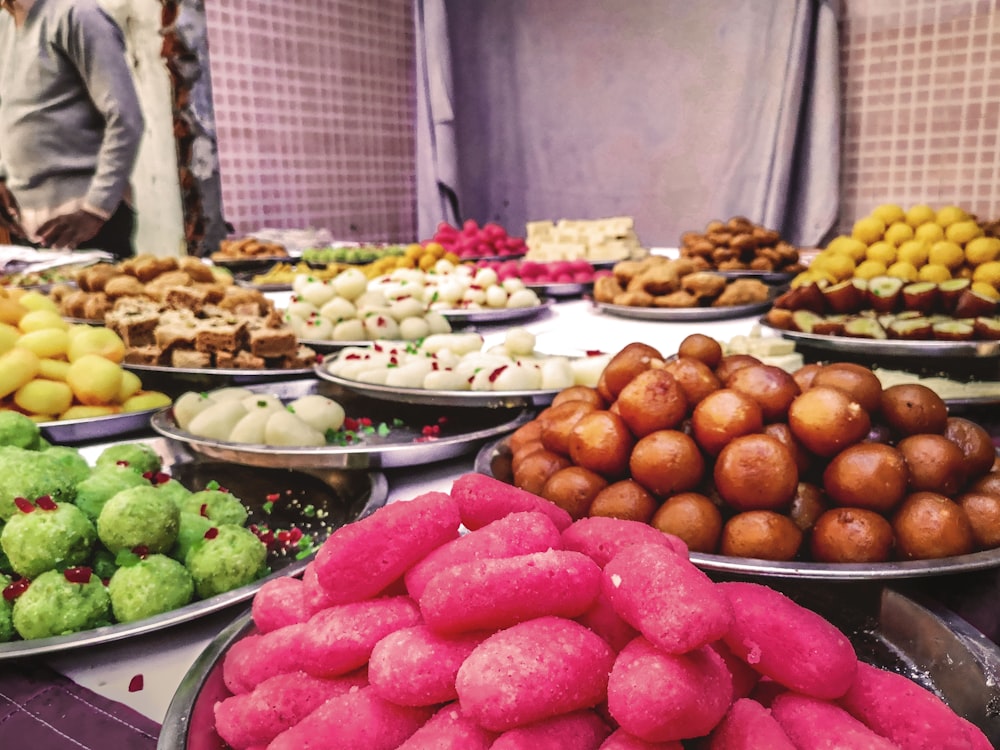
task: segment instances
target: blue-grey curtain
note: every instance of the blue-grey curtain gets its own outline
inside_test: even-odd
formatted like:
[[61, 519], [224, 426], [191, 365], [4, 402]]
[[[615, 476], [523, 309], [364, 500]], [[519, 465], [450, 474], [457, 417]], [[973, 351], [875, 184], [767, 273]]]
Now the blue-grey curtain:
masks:
[[498, 221], [512, 233], [522, 233], [527, 220], [633, 215], [641, 242], [649, 246], [676, 246], [683, 231], [701, 229], [708, 221], [741, 215], [780, 231], [789, 240], [802, 246], [817, 244], [836, 223], [839, 191], [840, 101], [836, 10], [831, 0], [619, 0], [416, 0], [418, 60], [418, 232], [429, 237], [440, 220]]

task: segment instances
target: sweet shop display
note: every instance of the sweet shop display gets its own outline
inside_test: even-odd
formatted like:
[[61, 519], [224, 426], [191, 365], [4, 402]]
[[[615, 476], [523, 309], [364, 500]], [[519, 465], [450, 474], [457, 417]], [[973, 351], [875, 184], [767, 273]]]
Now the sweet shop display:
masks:
[[[380, 245], [289, 235], [285, 257], [272, 253], [283, 237], [254, 236], [228, 242], [217, 259], [139, 257], [75, 269], [63, 282], [0, 294], [0, 661], [76, 652], [168, 628], [176, 633], [184, 679], [161, 688], [151, 670], [144, 689], [163, 706], [162, 750], [286, 748], [727, 748], [747, 747], [988, 748], [1000, 741], [990, 682], [1000, 665], [990, 612], [1000, 541], [998, 288], [992, 275], [1000, 247], [989, 226], [959, 208], [884, 204], [825, 246], [808, 252], [747, 217], [699, 222], [670, 252], [645, 250], [630, 217], [528, 222], [523, 234], [494, 222], [444, 223], [425, 241]], [[97, 423], [135, 413], [142, 422]], [[899, 357], [909, 347], [922, 366]]]

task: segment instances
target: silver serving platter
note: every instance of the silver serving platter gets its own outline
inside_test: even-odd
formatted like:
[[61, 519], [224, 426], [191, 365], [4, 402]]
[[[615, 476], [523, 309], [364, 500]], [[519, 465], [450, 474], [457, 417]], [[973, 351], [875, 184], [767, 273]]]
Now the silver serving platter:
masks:
[[[942, 697], [955, 711], [979, 727], [995, 745], [1000, 742], [1000, 718], [993, 707], [1000, 698], [997, 675], [1000, 670], [1000, 650], [973, 627], [946, 608], [929, 601], [918, 601], [891, 588], [881, 587], [862, 596], [851, 596], [844, 590], [839, 596], [810, 589], [784, 591], [801, 604], [818, 612], [849, 636], [861, 660], [907, 677]], [[238, 617], [207, 646], [182, 679], [166, 712], [156, 750], [189, 750], [229, 747], [216, 734], [213, 706], [230, 695], [223, 681], [222, 666], [226, 652], [238, 641], [256, 631], [249, 612]]]
[[808, 333], [775, 328], [763, 318], [758, 322], [783, 337], [804, 345], [848, 353], [883, 356], [898, 356], [942, 358], [953, 357], [975, 358], [1000, 356], [1000, 340], [980, 340], [958, 341], [883, 339], [871, 339]]
[[42, 422], [38, 425], [44, 437], [50, 442], [57, 444], [68, 444], [109, 438], [148, 429], [152, 415], [157, 412], [158, 408], [120, 413], [111, 415], [77, 419]]
[[768, 310], [772, 306], [773, 292], [768, 300], [749, 304], [714, 307], [710, 306], [702, 306], [678, 308], [630, 306], [595, 301], [594, 305], [600, 312], [624, 318], [643, 320], [682, 322], [694, 322], [720, 320], [754, 315]]
[[538, 294], [553, 297], [576, 297], [588, 292], [593, 289], [594, 281], [588, 282], [560, 282], [538, 283], [526, 283], [525, 286]]
[[[249, 509], [251, 522], [266, 523], [275, 529], [292, 523], [311, 536], [316, 548], [339, 526], [367, 516], [386, 503], [389, 489], [384, 475], [374, 472], [316, 471], [312, 472], [254, 469], [200, 459], [180, 444], [160, 437], [135, 441], [150, 444], [163, 459], [165, 470], [187, 486], [202, 488], [213, 479], [234, 492]], [[297, 559], [289, 553], [271, 549], [267, 560], [273, 572], [251, 584], [153, 617], [129, 623], [120, 623], [64, 636], [0, 643], [0, 661], [83, 648], [142, 635], [194, 620], [250, 599], [263, 584], [272, 579], [301, 573], [313, 555]], [[104, 448], [123, 441], [88, 446], [80, 452], [92, 463]], [[283, 497], [269, 514], [262, 509], [273, 493], [280, 493]], [[305, 511], [302, 501], [315, 506], [315, 513]]]
[[[693, 563], [703, 570], [745, 576], [796, 579], [813, 579], [831, 581], [879, 581], [917, 578], [964, 573], [1000, 567], [1000, 548], [965, 555], [929, 560], [896, 561], [864, 564], [848, 563], [838, 564], [797, 561], [784, 562], [692, 552], [689, 557]], [[474, 463], [475, 471], [507, 482], [511, 482], [510, 455], [507, 436], [481, 446]]]
[[[248, 390], [276, 395], [286, 402], [305, 395], [318, 393], [337, 400], [352, 418], [368, 417], [376, 424], [383, 421], [389, 424], [395, 417], [404, 423], [390, 427], [387, 436], [365, 435], [357, 443], [319, 447], [297, 447], [244, 444], [201, 438], [179, 428], [169, 407], [152, 416], [151, 427], [163, 436], [183, 443], [198, 454], [243, 465], [295, 469], [384, 469], [420, 465], [448, 459], [475, 451], [483, 442], [511, 432], [532, 418], [534, 414], [525, 409], [455, 410], [409, 408], [340, 391], [323, 381], [301, 380], [251, 386]], [[424, 436], [422, 430], [425, 425], [439, 425], [440, 434], [432, 438]]]
[[758, 279], [767, 284], [783, 284], [789, 282], [794, 278], [795, 274], [790, 272], [778, 271], [763, 271], [750, 269], [716, 270], [712, 271], [728, 279], [749, 278], [754, 279]]
[[529, 319], [537, 316], [550, 308], [553, 304], [553, 300], [542, 300], [540, 304], [528, 307], [524, 307], [489, 309], [439, 309], [438, 312], [452, 323], [498, 323]]
[[309, 347], [320, 353], [327, 353], [334, 352], [347, 347], [358, 347], [371, 346], [374, 340], [357, 340], [353, 341], [341, 340], [300, 339], [299, 343]]
[[342, 377], [331, 373], [321, 364], [317, 366], [316, 373], [319, 377], [342, 388], [371, 398], [398, 403], [446, 407], [517, 408], [536, 406], [547, 406], [562, 389], [503, 391], [472, 391], [438, 390], [390, 386], [381, 384], [367, 383]]

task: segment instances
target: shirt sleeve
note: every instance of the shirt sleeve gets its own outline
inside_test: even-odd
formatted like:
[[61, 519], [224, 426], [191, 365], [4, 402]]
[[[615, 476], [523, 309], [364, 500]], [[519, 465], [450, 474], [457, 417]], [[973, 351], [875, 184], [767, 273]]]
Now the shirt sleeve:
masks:
[[115, 21], [94, 3], [77, 3], [69, 17], [66, 53], [77, 68], [95, 106], [105, 120], [104, 138], [98, 154], [96, 171], [84, 200], [84, 208], [107, 219], [112, 214], [125, 195], [136, 159], [144, 125], [143, 117], [131, 73], [126, 62], [124, 36]]

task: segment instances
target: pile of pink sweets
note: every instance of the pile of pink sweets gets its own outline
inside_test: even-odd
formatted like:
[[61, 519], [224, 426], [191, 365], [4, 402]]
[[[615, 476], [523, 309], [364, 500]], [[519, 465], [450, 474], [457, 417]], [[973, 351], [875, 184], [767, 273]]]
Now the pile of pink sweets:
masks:
[[456, 480], [450, 494], [434, 492], [386, 506], [367, 518], [338, 529], [321, 548], [301, 579], [283, 578], [264, 585], [251, 605], [256, 632], [234, 643], [223, 660], [224, 681], [233, 695], [215, 704], [216, 731], [233, 749], [280, 750], [335, 748], [342, 750], [615, 750], [703, 748], [707, 750], [829, 748], [975, 750], [992, 748], [984, 734], [933, 694], [904, 677], [860, 662], [846, 636], [823, 618], [767, 586], [749, 583], [715, 583], [689, 561], [684, 543], [643, 523], [595, 517], [575, 521], [550, 502], [485, 476], [470, 474]]

